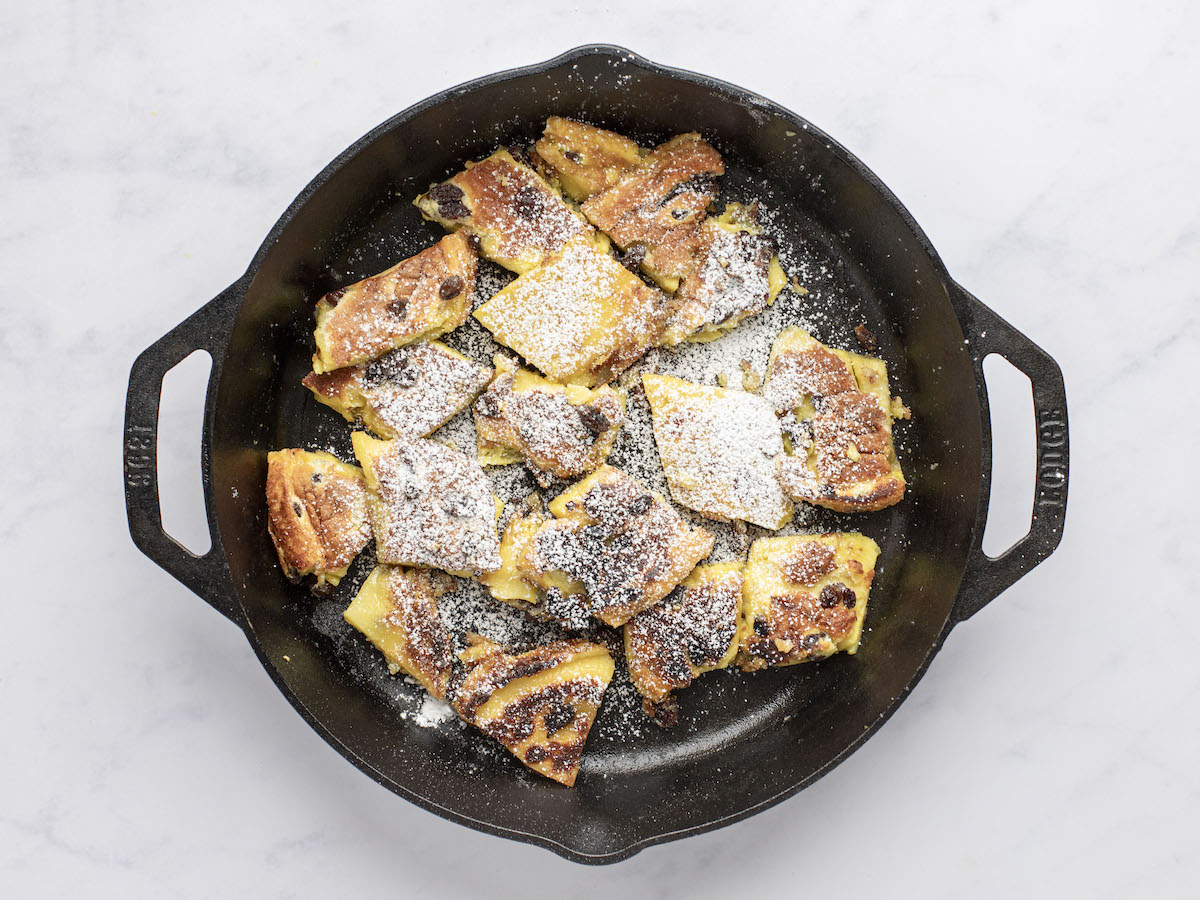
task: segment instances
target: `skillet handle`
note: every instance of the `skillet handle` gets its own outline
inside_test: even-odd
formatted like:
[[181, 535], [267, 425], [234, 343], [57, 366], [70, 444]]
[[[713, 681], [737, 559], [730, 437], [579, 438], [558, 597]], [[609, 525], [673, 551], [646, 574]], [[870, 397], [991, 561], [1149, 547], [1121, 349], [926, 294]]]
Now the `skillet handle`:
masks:
[[[1032, 386], [1037, 448], [1036, 489], [1030, 531], [999, 557], [990, 557], [981, 549], [989, 497], [984, 497], [954, 615], [956, 623], [970, 617], [1049, 556], [1061, 541], [1066, 513], [1069, 464], [1069, 448], [1066, 396], [1061, 369], [1052, 357], [962, 287], [950, 281], [949, 292], [967, 338], [985, 422], [991, 422], [982, 363], [989, 354], [997, 353], [1029, 377]], [[989, 439], [985, 445], [985, 467], [990, 487], [991, 447], [989, 424]]]
[[[217, 537], [213, 514], [210, 432], [216, 385], [221, 370], [234, 317], [242, 302], [248, 281], [244, 276], [141, 353], [131, 368], [127, 395], [123, 447], [125, 492], [128, 524], [134, 542], [149, 558], [239, 626], [245, 628], [244, 614], [232, 587], [232, 581]], [[205, 407], [201, 461], [207, 519], [212, 537], [211, 549], [204, 555], [192, 554], [163, 530], [158, 482], [157, 435], [163, 376], [192, 352], [203, 349], [212, 357]]]

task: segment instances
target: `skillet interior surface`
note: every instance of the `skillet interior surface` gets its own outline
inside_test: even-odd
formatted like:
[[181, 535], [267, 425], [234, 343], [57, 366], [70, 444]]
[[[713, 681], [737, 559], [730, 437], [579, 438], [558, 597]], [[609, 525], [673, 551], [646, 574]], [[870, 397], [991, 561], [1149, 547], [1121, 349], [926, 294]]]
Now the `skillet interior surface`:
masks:
[[[257, 255], [220, 378], [211, 433], [213, 512], [252, 643], [277, 683], [317, 730], [372, 777], [415, 802], [473, 827], [538, 843], [579, 861], [615, 861], [644, 845], [735, 820], [795, 792], [839, 761], [884, 720], [920, 676], [947, 631], [986, 481], [983, 424], [973, 369], [947, 293], [945, 272], [920, 231], [887, 193], [825, 135], [775, 105], [723, 83], [658, 67], [618, 50], [595, 48], [448, 91], [382, 125], [325, 170], [285, 216]], [[347, 425], [299, 385], [310, 366], [313, 303], [321, 293], [384, 269], [438, 239], [442, 230], [422, 220], [410, 200], [434, 182], [503, 145], [534, 140], [548, 115], [575, 117], [631, 135], [650, 146], [680, 132], [699, 130], [726, 158], [721, 200], [760, 198], [773, 213], [771, 228], [809, 297], [783, 293], [775, 314], [811, 325], [819, 340], [854, 349], [853, 326], [865, 321], [878, 337], [894, 386], [914, 414], [896, 433], [910, 491], [900, 506], [855, 517], [815, 511], [805, 529], [861, 530], [883, 548], [858, 655], [751, 675], [714, 672], [680, 693], [681, 721], [674, 729], [640, 728], [630, 734], [614, 705], [606, 705], [588, 743], [581, 778], [570, 791], [530, 773], [487, 739], [450, 721], [434, 729], [413, 724], [421, 688], [385, 676], [383, 663], [339, 618], [371, 563], [361, 558], [334, 596], [320, 601], [284, 580], [267, 534], [263, 496], [267, 451], [283, 447], [330, 448], [350, 460]]]

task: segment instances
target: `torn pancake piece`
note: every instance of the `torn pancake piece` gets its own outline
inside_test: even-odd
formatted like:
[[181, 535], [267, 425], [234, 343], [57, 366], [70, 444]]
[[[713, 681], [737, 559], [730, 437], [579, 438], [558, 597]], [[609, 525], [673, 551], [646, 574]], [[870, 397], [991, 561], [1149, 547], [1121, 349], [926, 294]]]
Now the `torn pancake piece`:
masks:
[[607, 386], [590, 389], [577, 385], [564, 385], [552, 382], [535, 372], [519, 367], [511, 359], [499, 355], [495, 358], [496, 376], [473, 408], [480, 462], [484, 465], [504, 465], [524, 459], [534, 469], [561, 479], [573, 478], [592, 471], [605, 461], [624, 422], [624, 395]]
[[465, 237], [468, 233], [478, 239], [480, 255], [518, 274], [523, 274], [541, 265], [573, 239], [590, 236], [594, 229], [567, 205], [558, 192], [530, 167], [515, 159], [507, 149], [500, 149], [484, 160], [468, 163], [465, 169], [416, 198], [414, 202], [424, 216]]
[[376, 540], [377, 556], [380, 563], [440, 569], [463, 577], [500, 568], [499, 544], [495, 524], [502, 505], [493, 495], [490, 481], [476, 461], [455, 449], [431, 440], [401, 436], [389, 441], [377, 440], [358, 430], [351, 435], [355, 454], [361, 463], [370, 492], [368, 506]]
[[632, 617], [624, 626], [625, 653], [631, 680], [644, 699], [643, 709], [661, 725], [675, 724], [678, 712], [671, 692], [688, 685], [702, 673], [730, 666], [738, 650], [744, 562], [738, 561], [699, 566], [664, 600]]
[[291, 448], [268, 453], [266, 487], [268, 529], [284, 571], [290, 580], [297, 581], [303, 576], [315, 575], [318, 585], [327, 583], [336, 585], [345, 574], [349, 565], [371, 538], [372, 531], [368, 513], [368, 493], [362, 470], [327, 453]]
[[366, 365], [348, 367], [324, 373], [311, 373], [302, 380], [320, 402], [338, 411], [350, 422], [360, 421], [373, 433], [386, 439], [402, 435], [426, 437], [471, 403], [487, 385], [492, 376], [492, 370], [473, 361], [438, 341], [427, 341], [399, 348]]
[[504, 651], [497, 643], [471, 634], [469, 648], [459, 656], [467, 669], [464, 679], [453, 689], [451, 703], [462, 719], [500, 742], [529, 768], [570, 788], [578, 776], [584, 745], [614, 671], [614, 662], [604, 646], [579, 639], [557, 641], [514, 656]]
[[642, 154], [636, 142], [617, 133], [561, 117], [553, 116], [547, 119], [543, 135], [536, 143], [535, 149], [548, 180], [557, 183], [568, 197], [580, 202], [616, 184], [619, 179], [640, 164]]
[[580, 206], [587, 219], [609, 236], [620, 249], [640, 260], [641, 269], [664, 290], [672, 292], [678, 288], [680, 280], [695, 268], [695, 259], [700, 247], [700, 227], [718, 192], [716, 178], [724, 173], [724, 164], [719, 153], [696, 132], [678, 135], [649, 153], [614, 185], [588, 199]]
[[675, 308], [661, 341], [664, 346], [672, 346], [683, 341], [706, 342], [721, 337], [747, 318], [762, 311], [774, 301], [786, 284], [786, 276], [779, 261], [773, 241], [763, 235], [757, 221], [757, 204], [749, 207], [730, 202], [721, 216], [707, 219], [701, 226], [695, 269], [684, 277], [675, 298]]
[[779, 461], [780, 484], [790, 497], [841, 512], [874, 511], [896, 504], [904, 496], [906, 481], [894, 449], [892, 427], [894, 418], [907, 418], [908, 411], [899, 400], [890, 396], [886, 365], [882, 360], [826, 346], [798, 327], [790, 327], [779, 334], [772, 348], [763, 395], [781, 417], [786, 453]]
[[793, 505], [778, 483], [777, 466], [785, 451], [778, 421], [770, 406], [756, 395], [742, 391], [698, 385], [679, 378], [646, 373], [641, 378], [651, 408], [656, 445], [674, 501], [718, 521], [743, 520], [772, 530], [782, 528], [793, 516]]
[[683, 520], [669, 501], [653, 493], [621, 471], [606, 464], [558, 496], [548, 507], [556, 519], [540, 526], [522, 563], [530, 578], [549, 593], [556, 592], [562, 597], [581, 597], [584, 609], [610, 626], [621, 626], [632, 616], [663, 599], [713, 549], [714, 535]]
[[644, 283], [609, 255], [601, 252], [590, 238], [572, 242], [544, 264], [510, 283], [472, 313], [499, 342], [515, 351], [554, 382], [592, 387], [607, 383], [644, 354], [659, 339], [668, 317], [668, 297]]
[[747, 672], [770, 666], [785, 666], [829, 656], [836, 652], [856, 653], [880, 547], [871, 539], [857, 533], [832, 533], [820, 535], [795, 535], [759, 538], [751, 545], [743, 588], [741, 641], [738, 665]]
[[344, 612], [344, 619], [365, 636], [383, 654], [392, 675], [403, 672], [415, 679], [434, 697], [444, 701], [452, 664], [451, 644], [445, 627], [438, 615], [438, 598], [452, 588], [452, 578], [438, 571], [379, 565], [369, 574], [352, 603]]
[[395, 348], [442, 335], [462, 325], [471, 307], [478, 265], [476, 253], [465, 235], [449, 235], [433, 246], [375, 276], [324, 295], [316, 305], [314, 372], [320, 373], [368, 362]]

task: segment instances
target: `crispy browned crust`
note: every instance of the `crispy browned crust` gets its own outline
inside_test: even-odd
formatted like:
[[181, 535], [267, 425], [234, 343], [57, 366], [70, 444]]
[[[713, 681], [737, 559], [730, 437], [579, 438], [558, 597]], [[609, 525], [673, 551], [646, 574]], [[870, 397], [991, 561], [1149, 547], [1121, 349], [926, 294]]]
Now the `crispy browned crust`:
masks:
[[611, 187], [583, 203], [581, 209], [591, 222], [606, 233], [624, 250], [640, 244], [647, 251], [642, 267], [655, 278], [681, 278], [693, 270], [701, 240], [700, 227], [708, 207], [718, 194], [714, 178], [724, 173], [724, 165], [719, 153], [696, 133], [677, 136], [648, 154], [639, 166]]
[[[895, 465], [889, 414], [874, 395], [862, 392], [848, 364], [816, 340], [802, 350], [773, 355], [763, 396], [779, 412], [786, 412], [806, 402], [812, 403], [813, 415], [803, 423], [791, 422], [798, 429], [792, 434], [793, 454], [779, 459], [779, 481], [789, 497], [842, 512], [877, 511], [901, 501], [907, 484]], [[811, 445], [813, 462], [808, 459]]]
[[371, 531], [367, 510], [367, 491], [360, 470], [340, 463], [326, 454], [317, 454], [298, 449], [288, 449], [269, 453], [266, 492], [269, 531], [285, 571], [291, 578], [311, 574], [322, 576], [337, 572], [347, 566], [370, 539]]
[[481, 242], [481, 253], [487, 258], [520, 273], [540, 265], [576, 237], [589, 234], [593, 231], [533, 169], [517, 161], [504, 149], [474, 164], [417, 198], [416, 203], [424, 214], [450, 229], [459, 229], [477, 236]]
[[679, 587], [663, 601], [634, 616], [625, 625], [627, 663], [631, 680], [638, 691], [655, 708], [662, 704], [673, 690], [689, 685], [696, 677], [695, 670], [718, 667], [737, 639], [743, 578], [741, 572], [730, 572], [724, 578]]
[[440, 573], [427, 570], [388, 567], [388, 572], [384, 577], [391, 608], [386, 620], [387, 626], [401, 629], [404, 635], [407, 661], [412, 670], [409, 674], [416, 678], [438, 699], [445, 699], [453, 660], [449, 636], [438, 614], [438, 598], [448, 590], [448, 578]]
[[461, 326], [470, 310], [477, 272], [477, 258], [473, 247], [465, 234], [450, 234], [431, 247], [377, 275], [325, 295], [317, 304], [318, 325], [315, 333], [318, 351], [315, 361], [319, 370], [324, 371], [355, 365], [374, 359], [392, 349], [414, 341], [434, 338]]
[[[499, 691], [512, 683], [556, 669], [582, 654], [598, 651], [607, 652], [599, 645], [575, 639], [554, 642], [515, 656], [507, 653], [497, 645], [486, 641], [483, 653], [469, 651], [464, 656], [470, 668], [460, 682], [451, 688], [451, 704], [463, 719], [497, 740], [531, 768], [569, 787], [573, 786], [578, 773], [585, 743], [608, 682], [599, 683], [595, 678], [574, 678], [565, 676], [517, 693], [498, 717], [483, 722], [478, 716], [480, 708]], [[536, 739], [536, 733], [544, 734], [544, 739]]]
[[[770, 597], [770, 615], [768, 627], [759, 631], [751, 631], [743, 643], [744, 648], [753, 659], [769, 666], [795, 661], [797, 649], [814, 659], [829, 655], [836, 651], [836, 642], [849, 634], [856, 621], [855, 612], [840, 605], [828, 608], [822, 606], [818, 597], [811, 593], [799, 591]], [[742, 667], [751, 670], [756, 666], [752, 665]]]

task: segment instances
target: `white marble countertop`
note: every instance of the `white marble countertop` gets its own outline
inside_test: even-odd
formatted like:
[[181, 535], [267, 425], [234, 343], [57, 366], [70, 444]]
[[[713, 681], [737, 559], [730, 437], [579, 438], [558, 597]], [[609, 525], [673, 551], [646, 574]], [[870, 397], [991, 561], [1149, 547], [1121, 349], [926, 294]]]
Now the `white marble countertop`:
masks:
[[[1200, 25], [1194, 5], [1049, 3], [682, 4], [677, 12], [646, 3], [576, 10], [518, 1], [467, 14], [436, 4], [223, 3], [9, 3], [0, 15], [0, 260], [4, 274], [0, 368], [3, 398], [5, 625], [0, 635], [0, 894], [6, 897], [409, 896], [460, 898], [553, 890], [562, 897], [710, 897], [840, 887], [898, 897], [1194, 896], [1199, 875], [1200, 654], [1188, 643], [1200, 630], [1195, 548], [1197, 488], [1185, 471], [1200, 435], [1184, 392], [1200, 343], [1198, 324]], [[957, 279], [1056, 357], [1066, 374], [1074, 452], [1068, 528], [1059, 552], [953, 634], [908, 702], [859, 752], [799, 796], [736, 826], [644, 852], [614, 867], [582, 869], [538, 849], [481, 835], [419, 810], [369, 781], [318, 738], [280, 696], [238, 630], [136, 551], [125, 528], [119, 454], [125, 382], [134, 355], [238, 276], [277, 217], [314, 174], [359, 135], [420, 98], [473, 76], [541, 60], [588, 41], [620, 43], [652, 59], [737, 82], [798, 111], [855, 151], [911, 209]], [[1029, 469], [1019, 392], [998, 390], [998, 463], [1021, 481]], [[164, 446], [183, 461], [177, 481], [195, 496], [194, 435]], [[184, 390], [163, 408], [166, 423], [198, 405]], [[1011, 527], [1025, 511], [1000, 500], [997, 517]], [[181, 536], [197, 532], [184, 503]]]

